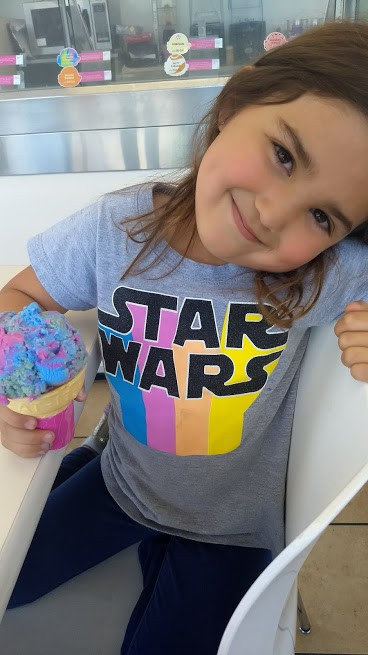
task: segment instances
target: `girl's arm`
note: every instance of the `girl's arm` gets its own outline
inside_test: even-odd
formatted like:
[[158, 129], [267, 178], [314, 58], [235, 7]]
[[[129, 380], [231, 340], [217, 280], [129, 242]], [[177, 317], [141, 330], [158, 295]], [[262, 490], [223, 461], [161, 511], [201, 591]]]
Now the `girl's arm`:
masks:
[[25, 306], [34, 301], [38, 303], [43, 310], [52, 310], [65, 313], [66, 309], [56, 303], [50, 295], [46, 291], [39, 281], [32, 267], [29, 266], [19, 273], [6, 284], [0, 292], [0, 312], [5, 311], [19, 311]]
[[335, 328], [335, 332], [338, 338], [339, 347], [342, 351], [342, 363], [349, 368], [352, 376], [357, 380], [368, 382], [368, 303], [361, 301], [356, 301], [349, 304], [346, 308], [345, 313], [337, 322]]
[[[0, 423], [1, 441], [4, 447], [23, 457], [30, 458], [45, 454], [53, 440], [53, 435], [48, 431], [36, 429], [36, 418], [15, 413], [0, 403]], [[37, 302], [43, 310], [52, 310], [65, 313], [66, 309], [61, 306], [52, 299], [41, 284], [30, 266], [13, 278], [0, 292], [0, 311], [18, 311], [32, 302]], [[85, 393], [83, 389], [75, 399], [85, 401]]]

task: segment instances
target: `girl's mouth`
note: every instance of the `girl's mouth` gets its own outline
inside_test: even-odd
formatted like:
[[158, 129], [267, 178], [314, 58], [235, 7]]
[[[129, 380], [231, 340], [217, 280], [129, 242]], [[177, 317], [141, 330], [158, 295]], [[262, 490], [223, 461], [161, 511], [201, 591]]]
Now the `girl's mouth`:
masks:
[[234, 221], [237, 228], [241, 235], [248, 241], [255, 243], [261, 243], [260, 241], [256, 236], [250, 229], [247, 224], [244, 217], [241, 214], [234, 200], [232, 198], [232, 209]]

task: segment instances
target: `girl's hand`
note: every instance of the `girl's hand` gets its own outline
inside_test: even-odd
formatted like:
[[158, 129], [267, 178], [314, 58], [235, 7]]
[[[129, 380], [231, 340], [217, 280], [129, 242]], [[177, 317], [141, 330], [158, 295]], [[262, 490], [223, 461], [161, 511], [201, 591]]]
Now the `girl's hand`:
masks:
[[[47, 453], [54, 439], [53, 433], [46, 430], [36, 429], [37, 419], [33, 417], [16, 413], [11, 410], [5, 405], [0, 405], [0, 423], [1, 441], [4, 447], [16, 454], [25, 458], [31, 458], [38, 457]], [[83, 402], [86, 397], [84, 387], [77, 395], [76, 400]]]
[[345, 313], [337, 322], [335, 326], [335, 334], [337, 335], [339, 346], [342, 351], [342, 355], [341, 359], [344, 365], [348, 367], [353, 378], [360, 381], [368, 382], [368, 304], [362, 301], [357, 301], [349, 304], [346, 308]]
[[16, 413], [9, 409], [4, 405], [0, 405], [0, 423], [1, 441], [4, 447], [16, 454], [25, 458], [33, 458], [45, 454], [49, 450], [54, 438], [53, 434], [48, 431], [36, 429], [37, 420], [33, 417]]

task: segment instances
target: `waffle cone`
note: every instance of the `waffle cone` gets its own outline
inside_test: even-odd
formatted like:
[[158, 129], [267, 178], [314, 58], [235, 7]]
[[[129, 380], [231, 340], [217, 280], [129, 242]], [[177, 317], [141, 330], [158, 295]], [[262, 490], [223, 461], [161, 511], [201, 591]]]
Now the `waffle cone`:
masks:
[[48, 392], [33, 400], [27, 398], [11, 399], [6, 407], [17, 413], [33, 416], [37, 418], [46, 418], [57, 414], [65, 409], [75, 398], [83, 385], [84, 379], [85, 369], [82, 369], [76, 376], [64, 384], [55, 388]]

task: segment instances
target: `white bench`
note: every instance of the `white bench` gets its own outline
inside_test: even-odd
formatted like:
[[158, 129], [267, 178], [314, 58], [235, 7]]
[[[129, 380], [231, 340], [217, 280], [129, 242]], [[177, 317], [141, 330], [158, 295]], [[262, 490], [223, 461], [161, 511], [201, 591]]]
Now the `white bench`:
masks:
[[[0, 443], [0, 621], [7, 604], [30, 543], [48, 494], [63, 456], [65, 449], [51, 451], [44, 457], [29, 459], [23, 459], [8, 451]], [[68, 312], [68, 318], [81, 332], [89, 354], [85, 383], [87, 392], [94, 380], [101, 359], [97, 331], [97, 321], [95, 309], [84, 312]], [[0, 288], [24, 267], [17, 266], [0, 266]], [[78, 402], [75, 406], [75, 418], [77, 421], [84, 405]]]

